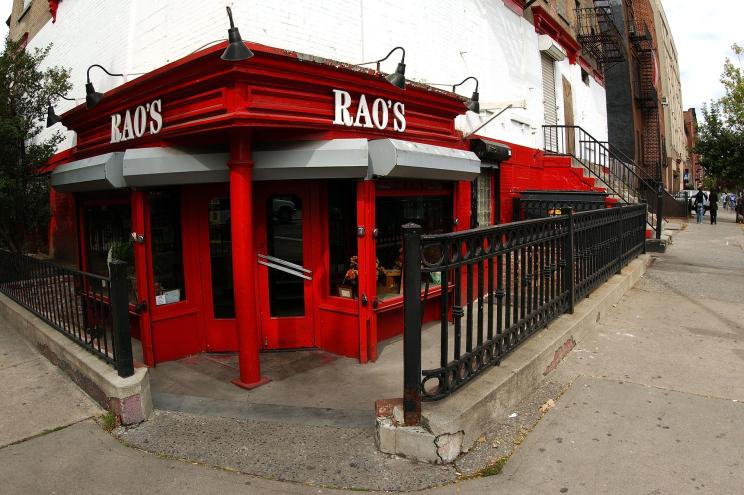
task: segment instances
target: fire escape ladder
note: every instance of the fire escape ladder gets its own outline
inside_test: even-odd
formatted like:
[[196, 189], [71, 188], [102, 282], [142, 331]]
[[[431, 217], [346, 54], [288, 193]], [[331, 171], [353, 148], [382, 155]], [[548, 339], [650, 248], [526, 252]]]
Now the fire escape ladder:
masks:
[[577, 40], [582, 44], [582, 51], [590, 56], [605, 70], [615, 64], [625, 60], [622, 37], [613, 20], [612, 8], [608, 0], [595, 0], [593, 7], [577, 8], [576, 13], [578, 28]]

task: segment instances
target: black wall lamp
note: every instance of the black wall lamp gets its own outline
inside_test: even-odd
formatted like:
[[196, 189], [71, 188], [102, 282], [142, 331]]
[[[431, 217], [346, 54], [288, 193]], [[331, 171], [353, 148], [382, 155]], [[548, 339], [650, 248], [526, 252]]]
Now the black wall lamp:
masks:
[[119, 76], [124, 77], [124, 74], [114, 74], [109, 72], [102, 66], [98, 64], [92, 64], [87, 70], [86, 95], [86, 105], [88, 109], [94, 108], [100, 101], [104, 96], [102, 93], [96, 92], [90, 80], [90, 70], [94, 67], [98, 67], [109, 75], [112, 76]]
[[232, 14], [230, 7], [226, 7], [230, 23], [230, 27], [228, 31], [228, 45], [221, 56], [221, 60], [232, 61], [237, 61], [246, 60], [254, 56], [253, 53], [242, 40], [239, 30], [234, 25]]
[[476, 82], [476, 86], [474, 91], [470, 99], [465, 102], [465, 106], [471, 111], [476, 113], [480, 113], [479, 98], [479, 94], [478, 89], [479, 83], [478, 79], [472, 76], [469, 76], [459, 83], [452, 86], [452, 92], [455, 92], [455, 88], [463, 84], [467, 81], [471, 79]]
[[[49, 101], [48, 104], [46, 126], [48, 128], [56, 124], [61, 122], [61, 118], [55, 112], [53, 107]], [[64, 97], [66, 96], [59, 95], [59, 97], [68, 101], [76, 101], [75, 99]]]
[[380, 63], [388, 58], [397, 50], [402, 50], [402, 56], [401, 60], [398, 64], [394, 73], [388, 75], [385, 79], [393, 85], [401, 89], [405, 89], [405, 50], [402, 46], [397, 46], [390, 51], [386, 56], [381, 59], [375, 61], [356, 64], [360, 66], [375, 63], [377, 72], [380, 72]]

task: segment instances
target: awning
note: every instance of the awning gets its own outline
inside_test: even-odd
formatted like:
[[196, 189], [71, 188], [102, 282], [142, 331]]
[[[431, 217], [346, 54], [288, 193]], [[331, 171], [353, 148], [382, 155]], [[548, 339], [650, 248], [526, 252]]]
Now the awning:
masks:
[[253, 151], [254, 168], [253, 179], [257, 181], [270, 180], [347, 178], [362, 178], [366, 176], [368, 165], [368, 141], [364, 139], [333, 139], [335, 140], [280, 143], [269, 149], [257, 149]]
[[122, 164], [124, 153], [120, 152], [113, 152], [75, 161], [57, 167], [51, 174], [51, 185], [56, 189], [63, 192], [80, 192], [110, 190], [126, 186], [122, 174]]
[[123, 177], [127, 186], [138, 187], [228, 182], [229, 178], [229, 173], [227, 165], [228, 153], [197, 153], [171, 148], [137, 148], [128, 150], [124, 153], [123, 164]]
[[480, 172], [481, 162], [473, 152], [393, 139], [382, 139], [369, 142], [369, 174], [373, 177], [385, 177], [448, 180], [473, 180]]

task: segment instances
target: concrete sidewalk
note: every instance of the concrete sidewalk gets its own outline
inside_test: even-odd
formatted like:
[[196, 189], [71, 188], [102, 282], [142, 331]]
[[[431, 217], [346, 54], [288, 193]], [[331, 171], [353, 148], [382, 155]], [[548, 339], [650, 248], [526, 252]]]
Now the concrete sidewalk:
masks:
[[61, 370], [53, 365], [18, 334], [10, 326], [4, 319], [0, 318], [0, 447], [67, 426], [103, 413], [102, 409], [63, 374]]

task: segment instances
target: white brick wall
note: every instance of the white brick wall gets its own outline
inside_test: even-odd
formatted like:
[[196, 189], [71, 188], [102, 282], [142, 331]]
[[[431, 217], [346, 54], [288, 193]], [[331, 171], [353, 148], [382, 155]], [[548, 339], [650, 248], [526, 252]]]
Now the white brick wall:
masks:
[[[85, 70], [90, 64], [99, 63], [112, 72], [138, 73], [147, 72], [182, 57], [209, 42], [225, 38], [228, 25], [224, 4], [230, 5], [243, 38], [255, 42], [356, 64], [382, 57], [394, 46], [400, 45], [406, 48], [407, 78], [424, 82], [455, 83], [471, 75], [479, 78], [482, 107], [495, 102], [527, 100], [527, 109], [510, 109], [479, 133], [534, 148], [541, 146], [543, 117], [540, 60], [534, 26], [509, 9], [499, 0], [409, 0], [404, 2], [396, 0], [161, 0], [68, 0], [60, 3], [57, 23], [48, 23], [31, 41], [31, 47], [54, 43], [48, 61], [52, 64], [71, 67], [74, 86], [71, 96], [84, 98]], [[604, 90], [592, 80], [590, 89], [582, 83], [579, 67], [558, 63], [557, 82], [565, 72], [572, 82], [576, 125], [583, 126], [598, 139], [606, 139], [607, 132]], [[90, 76], [97, 90], [106, 91], [125, 81], [94, 69]], [[382, 66], [383, 71], [393, 71], [399, 59], [398, 52]], [[473, 90], [473, 83], [469, 82], [457, 91], [468, 96]], [[61, 101], [57, 108], [58, 114], [70, 108], [72, 103]], [[61, 149], [73, 145], [71, 135]], [[562, 90], [559, 86], [557, 93], [562, 106]]]

